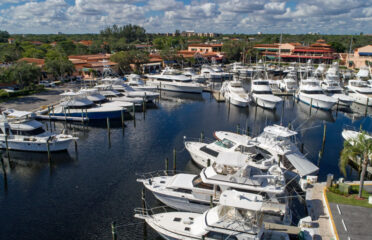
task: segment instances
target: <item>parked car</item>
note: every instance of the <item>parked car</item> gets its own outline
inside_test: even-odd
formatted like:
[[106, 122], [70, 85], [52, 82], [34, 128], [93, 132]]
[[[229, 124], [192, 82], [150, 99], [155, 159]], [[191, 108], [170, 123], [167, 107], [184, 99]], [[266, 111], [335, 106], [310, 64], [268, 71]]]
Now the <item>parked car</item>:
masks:
[[42, 82], [41, 80], [39, 84], [44, 86], [45, 87], [55, 87], [55, 83], [44, 80]]

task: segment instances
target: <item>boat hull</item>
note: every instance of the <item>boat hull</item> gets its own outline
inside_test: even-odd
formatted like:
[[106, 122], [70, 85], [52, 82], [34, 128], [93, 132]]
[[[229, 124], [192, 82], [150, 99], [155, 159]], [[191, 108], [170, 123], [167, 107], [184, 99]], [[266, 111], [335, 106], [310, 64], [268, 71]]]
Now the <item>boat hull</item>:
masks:
[[361, 94], [349, 92], [349, 96], [353, 98], [355, 103], [361, 104], [364, 105], [372, 106], [372, 98], [366, 96]]
[[337, 103], [328, 101], [323, 101], [319, 99], [311, 98], [311, 96], [306, 95], [302, 94], [298, 94], [297, 97], [300, 101], [306, 104], [310, 105], [315, 108], [326, 110], [329, 110]]
[[155, 192], [153, 192], [154, 196], [161, 202], [166, 205], [174, 209], [182, 211], [186, 211], [198, 213], [202, 213], [209, 209], [210, 207], [209, 203], [207, 203], [199, 201], [191, 202], [186, 198], [181, 198], [176, 196], [172, 196]]
[[248, 105], [248, 100], [240, 100], [229, 95], [227, 95], [226, 98], [230, 103], [236, 106], [241, 107], [247, 107]]
[[[28, 142], [12, 140], [13, 139], [8, 139], [8, 149], [11, 150], [19, 151], [36, 152], [46, 152], [48, 151], [48, 147], [46, 142], [34, 142], [30, 141]], [[71, 139], [67, 140], [54, 142], [50, 142], [49, 147], [49, 151], [51, 152], [66, 151], [73, 140]], [[0, 148], [6, 149], [6, 143], [4, 137], [0, 137]]]
[[260, 98], [260, 96], [254, 94], [253, 97], [253, 102], [259, 106], [263, 108], [271, 109], [275, 109], [277, 106], [279, 102], [273, 101], [269, 101], [265, 99]]

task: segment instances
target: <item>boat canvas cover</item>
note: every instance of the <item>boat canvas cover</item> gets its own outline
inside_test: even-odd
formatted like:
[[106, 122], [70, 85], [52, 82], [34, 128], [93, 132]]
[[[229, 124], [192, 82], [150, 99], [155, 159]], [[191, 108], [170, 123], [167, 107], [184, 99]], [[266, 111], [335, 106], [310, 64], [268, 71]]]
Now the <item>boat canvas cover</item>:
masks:
[[234, 191], [236, 190], [227, 190], [222, 193], [220, 197], [220, 202], [219, 200], [220, 205], [232, 207], [254, 211], [260, 211], [262, 207], [263, 203], [263, 199], [261, 195], [249, 193]]
[[237, 167], [240, 168], [245, 166], [246, 165], [246, 161], [245, 163], [246, 156], [243, 154], [239, 152], [221, 152], [218, 156], [216, 160], [216, 163], [220, 165], [225, 165], [233, 167]]
[[309, 175], [314, 173], [318, 171], [320, 169], [319, 168], [307, 159], [306, 160], [305, 156], [300, 153], [292, 153], [287, 155], [286, 156], [286, 157], [293, 166], [293, 167], [297, 169], [298, 172], [301, 177]]
[[277, 125], [271, 125], [273, 126], [268, 126], [264, 128], [264, 132], [265, 132], [278, 136], [286, 138], [296, 135], [298, 133], [295, 131], [293, 131], [285, 127]]

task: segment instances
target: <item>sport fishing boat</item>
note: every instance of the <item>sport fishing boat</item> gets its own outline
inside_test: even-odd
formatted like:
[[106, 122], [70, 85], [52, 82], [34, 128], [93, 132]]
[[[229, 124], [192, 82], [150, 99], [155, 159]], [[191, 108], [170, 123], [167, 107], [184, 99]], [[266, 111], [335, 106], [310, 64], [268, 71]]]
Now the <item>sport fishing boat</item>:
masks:
[[305, 177], [316, 174], [320, 169], [307, 159], [299, 150], [295, 141], [296, 139], [297, 132], [286, 127], [278, 125], [271, 125], [264, 128], [263, 132], [256, 137], [252, 138], [246, 135], [236, 134], [238, 133], [223, 131], [215, 131], [214, 136], [220, 141], [224, 139], [229, 141], [236, 145], [245, 145], [254, 144], [260, 148], [270, 153], [276, 159], [275, 161], [279, 163], [279, 166], [285, 169], [289, 169], [297, 174], [301, 177]]
[[90, 120], [94, 120], [110, 118], [112, 119], [117, 118], [121, 118], [122, 111], [126, 113], [127, 108], [131, 108], [133, 104], [126, 102], [118, 102], [118, 101], [102, 103], [98, 105], [89, 100], [84, 94], [76, 92], [69, 91], [61, 94], [60, 95], [64, 97], [61, 103], [54, 107], [53, 115], [57, 116], [76, 117], [85, 117]]
[[289, 240], [288, 234], [264, 229], [263, 215], [263, 200], [260, 195], [249, 193], [243, 193], [235, 191], [226, 191], [221, 194], [220, 199], [220, 205], [212, 208], [203, 213], [179, 212], [166, 212], [165, 211], [158, 213], [160, 208], [154, 209], [135, 209], [135, 217], [146, 221], [146, 223], [165, 239], [171, 240], [219, 239], [254, 240], [277, 239]]
[[288, 206], [288, 202], [285, 197], [285, 182], [283, 173], [278, 166], [272, 166], [265, 175], [258, 169], [244, 165], [244, 162], [238, 162], [234, 163], [226, 159], [220, 159], [211, 166], [202, 170], [199, 175], [180, 173], [172, 176], [164, 175], [137, 179], [138, 182], [142, 182], [147, 189], [152, 192], [157, 199], [168, 206], [178, 210], [196, 212], [201, 213], [206, 211], [210, 206], [211, 198], [214, 204], [219, 204], [221, 192], [231, 189], [243, 192], [248, 192], [257, 194], [265, 199], [265, 209], [270, 215], [267, 221], [276, 223], [289, 224], [291, 219]]
[[40, 152], [47, 152], [48, 150], [52, 152], [67, 150], [71, 142], [78, 139], [70, 135], [60, 134], [54, 134], [44, 130], [42, 123], [39, 122], [34, 119], [35, 115], [34, 113], [23, 111], [18, 111], [13, 109], [9, 109], [2, 112], [0, 116], [0, 148], [4, 148], [8, 147], [9, 150]]
[[318, 66], [314, 72], [314, 76], [317, 77], [322, 77], [324, 74], [326, 69], [326, 65], [322, 63], [318, 65]]
[[372, 76], [370, 76], [370, 71], [368, 66], [363, 66], [365, 67], [361, 67], [356, 75], [357, 78], [361, 80], [369, 80]]
[[240, 142], [238, 144], [228, 139], [223, 138], [223, 139], [213, 142], [209, 144], [201, 142], [193, 141], [185, 141], [185, 147], [191, 155], [192, 159], [198, 166], [203, 167], [208, 167], [208, 162], [211, 164], [217, 160], [220, 155], [224, 156], [224, 153], [235, 153], [229, 155], [232, 161], [244, 161], [252, 166], [256, 167], [262, 170], [267, 170], [276, 163], [275, 157], [274, 157], [267, 151], [261, 148], [256, 146], [254, 143], [246, 142], [244, 144]]
[[312, 106], [313, 107], [325, 110], [329, 110], [338, 102], [335, 98], [325, 95], [320, 85], [320, 81], [314, 78], [307, 78], [309, 79], [301, 80], [299, 90], [296, 96], [296, 98], [305, 103]]
[[242, 64], [241, 62], [234, 62], [232, 65], [231, 72], [238, 75], [242, 77], [246, 77], [251, 75], [251, 69], [250, 69]]
[[353, 98], [353, 100], [357, 103], [365, 105], [372, 106], [372, 88], [368, 86], [367, 82], [363, 80], [349, 80], [348, 83], [347, 87], [348, 95]]
[[101, 103], [106, 101], [107, 100], [105, 96], [99, 93], [98, 89], [92, 88], [81, 88], [78, 93], [82, 93], [80, 94], [85, 95], [87, 99], [95, 103]]
[[332, 80], [328, 80], [328, 78], [327, 77], [325, 81], [324, 79], [321, 83], [321, 86], [325, 94], [329, 96], [335, 98], [339, 105], [349, 106], [354, 102], [353, 98], [343, 93], [343, 88], [339, 85], [339, 81]]
[[281, 98], [274, 95], [273, 96], [272, 90], [271, 90], [269, 81], [261, 79], [251, 80], [251, 97], [253, 102], [259, 106], [265, 108], [271, 109], [275, 109], [280, 102], [282, 102]]
[[247, 107], [249, 102], [250, 102], [249, 94], [243, 87], [241, 82], [239, 81], [225, 81], [222, 86], [220, 90], [221, 94], [225, 97], [226, 101], [228, 101], [232, 104], [241, 107]]
[[194, 93], [202, 93], [203, 87], [199, 84], [194, 82], [188, 77], [182, 74], [178, 71], [167, 67], [159, 74], [148, 74], [146, 75], [148, 79], [149, 79], [147, 83], [152, 86], [156, 86], [159, 89], [163, 90], [179, 92]]
[[297, 91], [298, 87], [297, 81], [294, 75], [290, 73], [284, 77], [282, 81], [280, 81], [279, 86], [281, 90], [281, 91], [289, 93], [295, 93]]

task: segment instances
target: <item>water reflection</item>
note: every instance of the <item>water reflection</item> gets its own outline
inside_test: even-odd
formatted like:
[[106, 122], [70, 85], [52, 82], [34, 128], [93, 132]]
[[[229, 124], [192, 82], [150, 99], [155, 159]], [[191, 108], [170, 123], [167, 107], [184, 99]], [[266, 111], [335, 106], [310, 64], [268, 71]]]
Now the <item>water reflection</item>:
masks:
[[297, 116], [300, 120], [310, 120], [308, 119], [314, 120], [318, 120], [330, 122], [335, 122], [335, 120], [333, 116], [332, 111], [327, 111], [315, 108], [310, 108], [310, 106], [304, 103], [300, 102], [296, 103], [298, 107], [297, 109], [299, 110]]
[[190, 101], [204, 101], [202, 94], [188, 93], [177, 92], [167, 91], [161, 91], [161, 99], [164, 100], [172, 101], [181, 103]]

